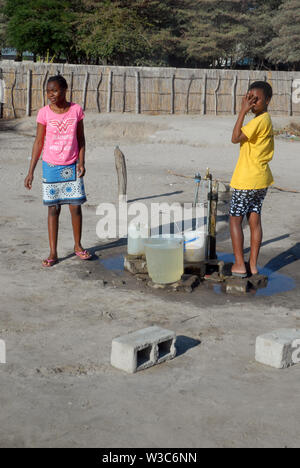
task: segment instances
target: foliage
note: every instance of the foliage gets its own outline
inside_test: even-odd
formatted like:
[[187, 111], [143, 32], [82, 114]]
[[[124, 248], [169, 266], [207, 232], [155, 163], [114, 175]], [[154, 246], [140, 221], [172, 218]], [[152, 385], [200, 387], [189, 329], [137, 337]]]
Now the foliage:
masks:
[[72, 16], [72, 2], [65, 0], [6, 0], [5, 12], [9, 19], [7, 27], [7, 38], [11, 46], [20, 51], [28, 50], [35, 54], [45, 55], [49, 49], [51, 55], [55, 54], [58, 56], [63, 53], [68, 54], [68, 51], [72, 49], [73, 40], [70, 19]]
[[1, 55], [1, 48], [5, 47], [6, 43], [6, 39], [5, 41], [6, 35], [6, 26], [7, 20], [4, 14], [4, 8], [5, 2], [4, 0], [0, 0], [0, 57]]
[[272, 21], [278, 11], [279, 6], [282, 4], [283, 0], [253, 0], [249, 5], [247, 16], [247, 23], [248, 35], [247, 39], [241, 47], [242, 55], [248, 57], [254, 68], [260, 68], [264, 67], [268, 68], [271, 64], [267, 61], [266, 48], [271, 42], [276, 35], [273, 26]]
[[14, 47], [20, 52], [27, 50], [42, 57], [63, 58], [69, 62], [122, 65], [213, 67], [229, 67], [234, 68], [249, 65], [253, 68], [269, 68], [281, 66], [300, 67], [300, 0], [101, 0], [0, 0], [0, 45], [6, 41], [7, 46]]
[[245, 41], [248, 33], [246, 24], [245, 6], [248, 2], [244, 1], [226, 0], [201, 0], [195, 2], [195, 14], [191, 18], [189, 29], [185, 37], [186, 47], [188, 57], [196, 63], [203, 61], [214, 66], [220, 66], [230, 62], [231, 66], [238, 58], [239, 45]]
[[286, 63], [291, 64], [295, 67], [296, 64], [300, 65], [300, 0], [286, 0], [280, 6], [272, 22], [273, 27], [276, 32], [276, 35], [266, 48], [269, 59], [276, 63]]

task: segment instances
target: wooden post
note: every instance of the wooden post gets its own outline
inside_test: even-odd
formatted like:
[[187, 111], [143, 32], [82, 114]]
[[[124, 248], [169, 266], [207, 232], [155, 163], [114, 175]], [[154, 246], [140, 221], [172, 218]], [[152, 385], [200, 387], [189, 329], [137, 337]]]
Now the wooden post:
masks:
[[[13, 114], [14, 118], [16, 118], [16, 115], [14, 103], [14, 89], [16, 85], [17, 75], [16, 69], [14, 72], [14, 80], [11, 89], [11, 102]], [[28, 115], [27, 113], [26, 115]]]
[[217, 110], [218, 104], [218, 99], [217, 94], [220, 87], [221, 82], [221, 78], [219, 76], [217, 86], [214, 91], [215, 99], [215, 115], [217, 115], [218, 109]]
[[120, 150], [118, 146], [116, 146], [114, 152], [116, 169], [118, 178], [118, 196], [126, 196], [127, 190], [127, 173], [125, 157], [121, 150]]
[[236, 91], [237, 87], [238, 75], [236, 74], [233, 81], [232, 92], [232, 114], [235, 115], [236, 113]]
[[210, 221], [209, 226], [210, 224], [209, 243], [210, 241], [209, 250], [209, 259], [213, 260], [217, 258], [216, 249], [216, 237], [217, 233], [216, 228], [217, 216], [218, 194], [218, 187], [219, 185], [217, 181], [214, 181], [212, 186], [211, 203], [210, 217]]
[[82, 106], [82, 109], [85, 110], [86, 106], [86, 102], [87, 92], [89, 76], [89, 72], [87, 70], [85, 77], [83, 88]]
[[74, 75], [73, 71], [71, 71], [70, 76], [70, 102], [72, 102], [73, 98], [73, 85]]
[[248, 83], [246, 93], [248, 92], [250, 86], [250, 82], [251, 82], [250, 76], [248, 76]]
[[203, 89], [202, 96], [202, 115], [206, 115], [206, 103], [207, 85], [207, 74], [205, 73], [203, 77], [203, 82], [202, 91]]
[[138, 71], [136, 71], [136, 112], [138, 115], [141, 111], [141, 103], [140, 85], [140, 72]]
[[192, 77], [191, 76], [187, 92], [186, 101], [186, 114], [190, 113], [189, 112], [189, 99], [190, 91], [194, 78], [193, 74]]
[[111, 111], [112, 97], [112, 93], [113, 77], [113, 73], [111, 70], [109, 73], [108, 85], [107, 102], [107, 112], [110, 113]]
[[27, 91], [26, 110], [26, 116], [30, 116], [31, 114], [31, 106], [32, 88], [32, 70], [28, 70], [27, 75]]
[[122, 108], [122, 112], [125, 113], [126, 109], [126, 78], [127, 80], [126, 72], [124, 72], [123, 79], [123, 99]]
[[291, 78], [290, 83], [290, 88], [289, 105], [289, 116], [293, 116], [293, 88], [294, 90], [293, 86], [293, 82], [294, 82], [293, 78]]
[[4, 95], [5, 91], [4, 88], [3, 72], [1, 67], [0, 70], [0, 119], [4, 118], [3, 117], [3, 113]]
[[99, 89], [102, 82], [103, 74], [104, 73], [100, 72], [100, 77], [97, 85], [96, 94], [96, 99], [98, 111], [99, 113], [101, 112], [101, 108], [99, 98]]
[[48, 70], [47, 70], [44, 77], [42, 85], [42, 102], [44, 107], [46, 105], [45, 94], [46, 91], [45, 90], [48, 74]]
[[175, 74], [172, 74], [171, 81], [171, 114], [174, 114], [175, 112]]

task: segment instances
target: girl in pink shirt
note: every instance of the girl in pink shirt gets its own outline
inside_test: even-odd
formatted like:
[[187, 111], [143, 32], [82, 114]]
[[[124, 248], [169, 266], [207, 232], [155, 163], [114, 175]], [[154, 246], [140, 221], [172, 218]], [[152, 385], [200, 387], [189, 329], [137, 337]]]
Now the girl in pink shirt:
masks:
[[90, 253], [81, 246], [82, 219], [81, 206], [86, 200], [83, 178], [85, 171], [85, 142], [83, 121], [84, 115], [81, 106], [66, 101], [67, 83], [63, 76], [59, 75], [49, 78], [47, 85], [47, 96], [50, 104], [39, 110], [37, 118], [37, 132], [32, 152], [32, 156], [29, 171], [24, 183], [27, 189], [31, 189], [36, 165], [43, 149], [43, 202], [48, 208], [48, 227], [50, 250], [50, 256], [41, 263], [45, 267], [50, 267], [58, 262], [57, 249], [58, 223], [62, 204], [68, 204], [71, 215], [75, 245], [74, 252], [80, 259], [87, 260], [91, 258]]

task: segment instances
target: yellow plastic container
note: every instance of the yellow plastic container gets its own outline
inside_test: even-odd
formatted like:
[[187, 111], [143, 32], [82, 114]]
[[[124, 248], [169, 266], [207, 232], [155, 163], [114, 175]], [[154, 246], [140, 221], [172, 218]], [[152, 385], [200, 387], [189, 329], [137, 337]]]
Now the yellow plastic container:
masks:
[[179, 238], [169, 238], [160, 237], [156, 238], [150, 238], [145, 241], [145, 249], [148, 272], [150, 277], [154, 283], [165, 284], [173, 283], [179, 281], [184, 271], [183, 239]]

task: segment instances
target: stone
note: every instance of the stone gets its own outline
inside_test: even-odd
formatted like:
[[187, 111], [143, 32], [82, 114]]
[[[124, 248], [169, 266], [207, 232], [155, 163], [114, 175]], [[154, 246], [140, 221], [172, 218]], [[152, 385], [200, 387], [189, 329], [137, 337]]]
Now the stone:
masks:
[[187, 274], [192, 275], [196, 275], [202, 278], [204, 277], [206, 270], [206, 262], [204, 261], [199, 261], [201, 262], [189, 263], [185, 263], [184, 268], [184, 273]]
[[268, 284], [268, 277], [263, 275], [255, 274], [257, 275], [252, 275], [252, 276], [248, 278], [249, 284], [250, 282], [254, 289], [259, 289], [266, 288]]
[[152, 326], [112, 340], [111, 359], [111, 365], [128, 373], [133, 373], [150, 367], [168, 360], [173, 359], [176, 355], [176, 349], [175, 344], [176, 340], [176, 336], [175, 332], [161, 328], [157, 326]]
[[244, 294], [248, 293], [251, 288], [251, 284], [249, 283], [248, 278], [240, 278], [233, 277], [226, 279], [226, 293], [229, 294], [237, 295]]
[[190, 293], [200, 284], [200, 280], [198, 276], [194, 275], [185, 275], [187, 274], [181, 276], [183, 277], [178, 281], [174, 283], [168, 284], [163, 284], [155, 283], [152, 281], [150, 281], [146, 284], [153, 289], [163, 289], [171, 292], [178, 291]]
[[102, 279], [101, 278], [98, 282], [99, 286], [101, 287], [105, 287], [107, 285], [107, 281], [106, 281]]
[[218, 192], [221, 193], [225, 193], [230, 192], [230, 185], [226, 183], [221, 183], [223, 182], [218, 181]]
[[138, 256], [126, 255], [124, 258], [124, 269], [134, 275], [139, 274], [146, 274], [148, 273], [146, 260], [144, 256]]
[[148, 280], [149, 279], [149, 275], [147, 274], [138, 274], [135, 276], [136, 280], [140, 281], [144, 281], [143, 282]]
[[256, 341], [255, 358], [257, 362], [279, 369], [283, 369], [294, 365], [300, 363], [300, 329], [280, 329], [257, 337]]
[[218, 272], [215, 272], [210, 275], [205, 275], [204, 279], [208, 281], [217, 282], [222, 282], [224, 281], [222, 277], [221, 278]]
[[164, 284], [154, 283], [151, 279], [147, 284], [147, 286], [153, 289], [167, 289], [169, 285], [168, 284]]
[[177, 282], [170, 285], [170, 288], [175, 291], [181, 291], [191, 293], [195, 288], [199, 286], [200, 282], [199, 277], [195, 275], [186, 275], [186, 274], [182, 276], [181, 280]]

